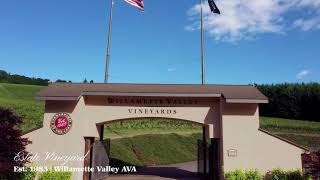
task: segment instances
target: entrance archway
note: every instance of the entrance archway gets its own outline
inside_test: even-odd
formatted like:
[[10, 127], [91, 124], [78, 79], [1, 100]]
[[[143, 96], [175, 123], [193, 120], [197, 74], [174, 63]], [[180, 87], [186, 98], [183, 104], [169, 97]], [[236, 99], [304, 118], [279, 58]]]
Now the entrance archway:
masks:
[[[184, 119], [205, 124], [205, 133], [218, 154], [210, 153], [210, 156], [215, 156], [217, 164], [210, 167], [210, 171], [219, 172], [220, 167], [223, 173], [237, 169], [245, 169], [256, 168], [265, 173], [276, 166], [285, 169], [301, 169], [301, 154], [307, 149], [282, 140], [263, 130], [259, 129], [259, 103], [267, 103], [268, 99], [252, 85], [194, 85], [134, 84], [90, 84], [68, 83], [54, 83], [37, 95], [38, 99], [45, 100], [45, 113], [42, 127], [23, 136], [33, 142], [27, 146], [27, 152], [38, 153], [40, 157], [45, 157], [45, 152], [54, 152], [65, 156], [82, 157], [87, 153], [95, 138], [99, 138], [99, 131], [98, 124], [119, 119], [147, 117]], [[65, 122], [72, 126], [67, 126], [64, 132], [56, 134], [53, 130], [51, 122], [56, 118], [58, 113], [65, 116]], [[90, 167], [90, 156], [85, 156], [85, 159], [70, 161], [67, 165], [84, 169], [88, 163]], [[36, 162], [42, 166], [60, 166], [60, 161], [45, 161], [44, 158]], [[72, 172], [73, 179], [89, 179], [88, 173]], [[221, 173], [220, 179], [224, 178], [225, 174]], [[218, 179], [215, 174], [211, 179]], [[272, 149], [267, 147], [278, 147]]]
[[[168, 138], [173, 138], [169, 141], [174, 141], [174, 136], [169, 134], [176, 133], [174, 134], [189, 133], [199, 133], [196, 139], [192, 138], [184, 138], [184, 142], [188, 139], [188, 145], [189, 149], [191, 143], [194, 147], [194, 153], [196, 157], [193, 162], [183, 163], [181, 164], [177, 162], [173, 165], [153, 166], [160, 164], [155, 164], [150, 168], [138, 168], [138, 172], [135, 175], [153, 176], [159, 178], [161, 177], [166, 178], [194, 178], [213, 177], [214, 173], [218, 178], [218, 172], [213, 170], [218, 170], [219, 168], [214, 168], [214, 164], [218, 167], [218, 155], [219, 151], [218, 144], [220, 142], [212, 140], [208, 142], [206, 136], [206, 125], [198, 122], [183, 119], [158, 117], [141, 117], [139, 118], [135, 117], [133, 118], [116, 119], [111, 121], [105, 121], [97, 124], [97, 129], [99, 132], [99, 142], [96, 142], [93, 146], [91, 157], [90, 165], [94, 167], [97, 166], [106, 166], [111, 165], [111, 167], [119, 167], [114, 165], [113, 161], [124, 163], [128, 165], [136, 165], [133, 163], [128, 163], [124, 158], [114, 159], [110, 156], [110, 151], [112, 148], [108, 135], [112, 136], [112, 134], [106, 133], [111, 125], [112, 131], [117, 131], [116, 134], [123, 138], [130, 138], [130, 142], [128, 145], [128, 154], [131, 150], [138, 158], [143, 161], [153, 160], [145, 157], [145, 154], [141, 153], [141, 149], [147, 148], [149, 147], [138, 147], [134, 146], [134, 138], [128, 137], [128, 133], [132, 136], [140, 135], [140, 139], [148, 135], [147, 140], [153, 137], [155, 141], [160, 140], [149, 134], [156, 134], [159, 136], [165, 136], [160, 134], [167, 134]], [[158, 150], [162, 148], [161, 146], [166, 146], [167, 150], [164, 153], [177, 153], [178, 151], [173, 148], [180, 148], [175, 144], [166, 144], [158, 142], [157, 144]], [[113, 128], [118, 126], [130, 127], [131, 131], [129, 133], [127, 128], [126, 134], [121, 135], [121, 129]], [[107, 176], [107, 173], [97, 173], [92, 175], [95, 179]], [[108, 156], [108, 159], [105, 159], [106, 162], [99, 161], [95, 162], [95, 159], [103, 159], [105, 158], [100, 156]], [[140, 130], [138, 133], [131, 129]], [[146, 166], [153, 165], [146, 162]], [[156, 131], [162, 128], [162, 132]], [[164, 158], [161, 154], [159, 158]], [[100, 149], [104, 147], [104, 151]], [[120, 176], [112, 176], [112, 178]], [[144, 132], [141, 133], [142, 128]], [[107, 152], [105, 154], [100, 152]]]

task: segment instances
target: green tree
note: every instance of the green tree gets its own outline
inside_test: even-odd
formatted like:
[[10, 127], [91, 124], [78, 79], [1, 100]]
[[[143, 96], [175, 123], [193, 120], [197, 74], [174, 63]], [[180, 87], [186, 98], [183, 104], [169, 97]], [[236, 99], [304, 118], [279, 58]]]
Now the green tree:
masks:
[[27, 138], [21, 138], [21, 131], [16, 126], [22, 123], [22, 119], [14, 114], [10, 111], [6, 109], [0, 107], [0, 131], [1, 129], [0, 136], [0, 179], [3, 178], [13, 179], [13, 174], [12, 173], [14, 166], [22, 166], [28, 161], [21, 159], [15, 159], [15, 157], [18, 153], [26, 155], [27, 153], [25, 149], [26, 145], [30, 143]]
[[311, 120], [316, 121], [320, 121], [320, 112], [317, 107], [320, 107], [320, 83], [284, 83], [282, 84], [275, 84], [267, 85], [269, 84], [257, 85], [257, 86], [260, 91], [267, 96], [269, 100], [269, 104], [259, 104], [261, 116], [275, 117], [279, 117], [293, 119]]

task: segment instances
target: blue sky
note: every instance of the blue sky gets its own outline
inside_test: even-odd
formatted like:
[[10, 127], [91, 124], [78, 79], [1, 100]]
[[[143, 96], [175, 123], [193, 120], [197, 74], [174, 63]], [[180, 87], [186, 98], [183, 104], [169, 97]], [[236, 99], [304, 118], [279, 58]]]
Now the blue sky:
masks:
[[[206, 81], [212, 84], [243, 84], [254, 83], [307, 82], [320, 82], [320, 0], [216, 0], [222, 15], [212, 15], [206, 3], [204, 7], [205, 35]], [[0, 68], [9, 72], [29, 76], [47, 78], [52, 80], [61, 79], [79, 82], [85, 79], [103, 82], [104, 77], [108, 22], [109, 0], [30, 0], [26, 1], [18, 0], [2, 0], [0, 4]], [[111, 53], [110, 76], [110, 82], [117, 83], [201, 83], [201, 65], [199, 19], [199, 1], [195, 0], [145, 0], [145, 11], [142, 12], [120, 0], [115, 0]]]

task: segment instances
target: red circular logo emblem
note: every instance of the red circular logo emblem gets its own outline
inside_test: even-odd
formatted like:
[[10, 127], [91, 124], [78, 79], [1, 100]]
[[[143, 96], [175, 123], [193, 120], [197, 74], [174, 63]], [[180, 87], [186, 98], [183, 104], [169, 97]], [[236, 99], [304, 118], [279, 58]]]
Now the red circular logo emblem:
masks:
[[54, 115], [51, 121], [50, 126], [53, 132], [59, 135], [62, 135], [67, 133], [70, 129], [72, 125], [72, 120], [69, 114], [65, 113], [58, 113]]

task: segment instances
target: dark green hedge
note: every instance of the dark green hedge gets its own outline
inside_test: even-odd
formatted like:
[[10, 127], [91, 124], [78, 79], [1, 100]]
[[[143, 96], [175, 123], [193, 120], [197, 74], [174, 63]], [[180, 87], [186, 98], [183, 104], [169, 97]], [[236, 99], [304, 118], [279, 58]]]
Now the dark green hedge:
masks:
[[269, 85], [265, 84], [261, 85], [257, 85], [257, 88], [265, 95], [269, 98], [269, 104], [260, 104], [260, 115], [270, 117], [278, 117], [292, 119], [298, 119], [305, 120], [316, 121], [320, 122], [320, 83], [285, 83], [283, 84], [273, 84]]

